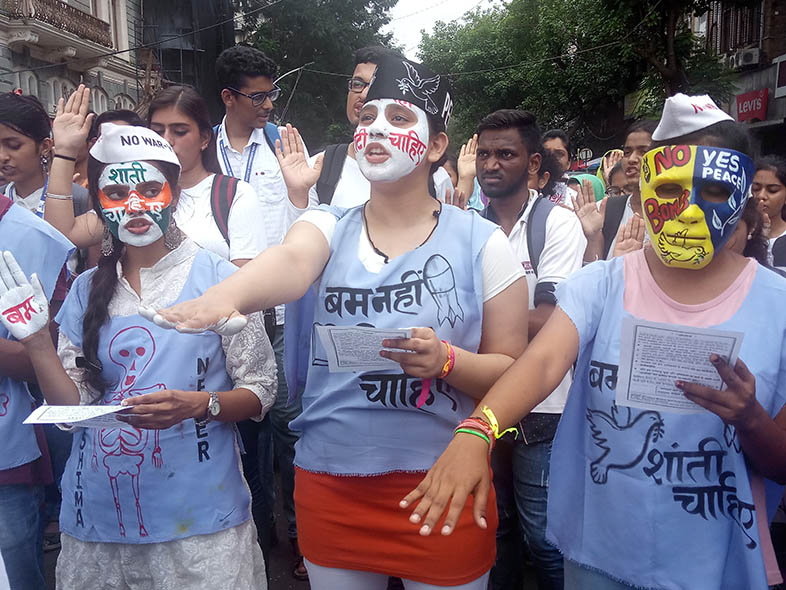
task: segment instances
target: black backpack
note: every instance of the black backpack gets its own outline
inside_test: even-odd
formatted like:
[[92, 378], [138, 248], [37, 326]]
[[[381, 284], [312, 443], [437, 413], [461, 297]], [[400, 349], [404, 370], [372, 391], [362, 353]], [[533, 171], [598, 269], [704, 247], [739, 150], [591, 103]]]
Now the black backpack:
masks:
[[[228, 221], [229, 213], [236, 194], [239, 180], [235, 177], [222, 174], [215, 174], [211, 190], [210, 198], [212, 214], [215, 222], [221, 234], [229, 246]], [[264, 309], [264, 318], [265, 330], [271, 343], [275, 337], [277, 328], [276, 321], [275, 308]]]
[[605, 216], [602, 229], [602, 233], [604, 241], [604, 246], [602, 259], [607, 259], [611, 246], [618, 232], [625, 210], [628, 201], [629, 195], [620, 195], [622, 196], [611, 197], [607, 198]]
[[333, 144], [327, 146], [325, 150], [322, 170], [319, 178], [316, 184], [316, 189], [320, 204], [330, 204], [337, 185], [342, 175], [343, 167], [347, 154], [349, 144]]

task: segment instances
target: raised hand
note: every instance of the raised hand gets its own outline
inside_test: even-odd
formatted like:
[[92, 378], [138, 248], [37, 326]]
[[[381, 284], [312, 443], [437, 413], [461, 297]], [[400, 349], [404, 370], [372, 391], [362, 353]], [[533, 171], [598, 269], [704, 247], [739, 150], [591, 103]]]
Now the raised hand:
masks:
[[49, 323], [49, 309], [48, 302], [36, 273], [32, 274], [30, 281], [26, 278], [11, 252], [5, 251], [0, 256], [0, 320], [9, 333], [18, 341], [22, 341], [38, 332], [47, 328]]
[[577, 195], [573, 199], [573, 210], [579, 219], [585, 236], [589, 239], [601, 232], [605, 218], [606, 198], [602, 199], [599, 207], [595, 200], [593, 187], [591, 181], [584, 179], [579, 187], [577, 187]]
[[313, 169], [308, 163], [306, 158], [302, 140], [297, 129], [287, 124], [286, 129], [281, 132], [281, 140], [276, 140], [276, 154], [290, 198], [295, 205], [304, 209], [308, 204], [308, 191], [317, 181], [321, 173], [324, 155], [320, 155], [315, 162]]
[[609, 182], [609, 175], [616, 164], [622, 159], [623, 155], [622, 150], [616, 149], [603, 157], [602, 162], [602, 171], [604, 184], [608, 186]]
[[458, 189], [454, 190], [451, 197], [451, 190], [446, 189], [445, 193], [444, 202], [446, 204], [455, 206], [463, 210], [467, 210], [468, 199], [465, 193]]
[[626, 254], [643, 248], [646, 228], [644, 220], [638, 214], [634, 214], [628, 221], [618, 232], [616, 241], [613, 252], [613, 257], [622, 256]]
[[457, 163], [457, 171], [459, 178], [474, 178], [476, 174], [476, 156], [478, 141], [478, 137], [476, 133], [468, 142], [461, 147]]
[[229, 336], [239, 332], [247, 325], [247, 318], [231, 307], [221, 303], [212, 301], [206, 294], [198, 298], [184, 302], [162, 310], [156, 310], [151, 308], [139, 307], [139, 314], [146, 319], [165, 329], [174, 329], [182, 333], [199, 333], [207, 331], [212, 331], [223, 336]]
[[94, 116], [94, 114], [88, 114], [88, 110], [90, 98], [90, 90], [81, 83], [77, 90], [71, 94], [66, 102], [62, 97], [58, 102], [55, 119], [52, 126], [55, 149], [56, 153], [70, 157], [76, 157], [85, 145]]

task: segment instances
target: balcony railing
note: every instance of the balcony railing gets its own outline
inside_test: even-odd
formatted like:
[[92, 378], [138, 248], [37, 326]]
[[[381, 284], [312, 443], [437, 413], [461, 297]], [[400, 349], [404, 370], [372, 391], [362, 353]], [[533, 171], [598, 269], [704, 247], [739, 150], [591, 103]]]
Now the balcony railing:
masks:
[[67, 4], [61, 0], [0, 0], [6, 12], [11, 19], [34, 19], [48, 24], [56, 28], [109, 48], [113, 46], [110, 24]]

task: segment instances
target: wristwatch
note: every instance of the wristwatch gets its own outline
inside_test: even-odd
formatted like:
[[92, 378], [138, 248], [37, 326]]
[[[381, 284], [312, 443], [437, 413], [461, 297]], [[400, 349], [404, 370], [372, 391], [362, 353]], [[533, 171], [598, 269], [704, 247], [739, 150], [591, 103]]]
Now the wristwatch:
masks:
[[194, 419], [199, 426], [203, 426], [212, 421], [220, 414], [220, 401], [217, 392], [209, 392], [210, 399], [204, 417], [200, 419]]

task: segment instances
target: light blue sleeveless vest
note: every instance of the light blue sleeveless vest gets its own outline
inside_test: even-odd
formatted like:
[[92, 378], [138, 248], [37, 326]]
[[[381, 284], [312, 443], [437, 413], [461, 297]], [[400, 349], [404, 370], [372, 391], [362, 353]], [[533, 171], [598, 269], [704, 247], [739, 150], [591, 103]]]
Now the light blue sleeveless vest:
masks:
[[[614, 405], [619, 361], [621, 322], [627, 314], [623, 307], [624, 277], [622, 257], [587, 266], [557, 287], [558, 305], [580, 326], [588, 325], [587, 334], [580, 333], [580, 350], [574, 380], [552, 449], [547, 538], [558, 547], [565, 557], [638, 587], [677, 590], [767, 589], [757, 521], [768, 516], [756, 512], [752, 497], [749, 470], [735, 430], [712, 413], [688, 414], [649, 411]], [[786, 360], [781, 345], [786, 337], [786, 313], [778, 312], [786, 295], [786, 281], [761, 267], [745, 301], [735, 315], [716, 329], [746, 332], [740, 355], [756, 378], [756, 397], [771, 417], [777, 414], [784, 402]], [[783, 487], [765, 480], [769, 498], [781, 496]], [[777, 312], [763, 314], [763, 308]]]
[[[233, 424], [212, 422], [202, 429], [192, 419], [165, 430], [140, 430], [129, 425], [108, 429], [81, 429], [75, 433], [71, 452], [62, 480], [63, 498], [60, 520], [61, 530], [83, 541], [134, 543], [153, 543], [220, 531], [241, 524], [250, 518], [250, 493], [242, 475]], [[102, 404], [118, 404], [125, 398], [166, 389], [220, 391], [232, 390], [220, 337], [211, 332], [195, 335], [187, 335], [160, 328], [136, 315], [112, 318], [100, 330], [99, 356], [108, 385]], [[177, 301], [192, 299], [232, 273], [234, 266], [203, 249], [196, 255], [188, 280]], [[91, 271], [78, 278], [60, 313], [61, 327], [77, 346], [82, 344], [81, 322], [90, 286]]]
[[[342, 212], [334, 211], [339, 218], [332, 242], [330, 259], [316, 287], [317, 305], [314, 316], [316, 323], [344, 326], [363, 325], [386, 329], [428, 326], [435, 329], [437, 336], [471, 352], [476, 352], [480, 343], [482, 311], [482, 251], [495, 226], [473, 213], [443, 205], [438, 224], [430, 239], [424, 245], [389, 261], [378, 274], [369, 272], [358, 259], [357, 250], [363, 227], [361, 206]], [[421, 397], [421, 379], [410, 377], [401, 370], [382, 370], [365, 373], [329, 373], [322, 344], [314, 338], [312, 360], [302, 401], [303, 413], [289, 425], [302, 434], [296, 445], [296, 464], [307, 471], [351, 475], [371, 475], [399, 471], [424, 471], [430, 468], [451, 439], [455, 426], [474, 409], [474, 400], [440, 380], [434, 379], [427, 396]]]
[[[26, 276], [37, 273], [47, 297], [51, 298], [59, 274], [73, 247], [67, 239], [50, 225], [19, 205], [12, 205], [0, 220], [0, 251], [11, 251]], [[21, 424], [33, 409], [33, 401], [25, 382], [0, 376], [0, 438], [4, 449], [0, 456], [0, 470], [10, 469], [30, 462], [41, 456], [36, 440], [33, 426]], [[14, 340], [5, 328], [0, 324], [0, 338]]]

